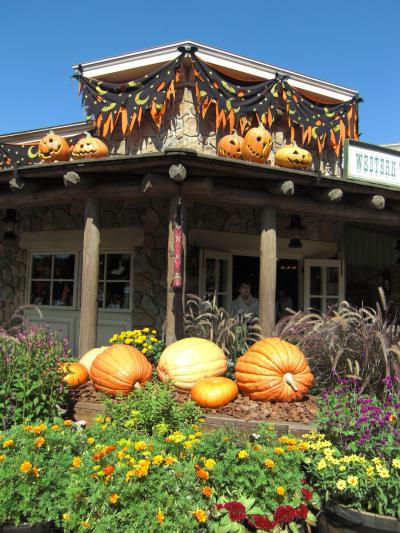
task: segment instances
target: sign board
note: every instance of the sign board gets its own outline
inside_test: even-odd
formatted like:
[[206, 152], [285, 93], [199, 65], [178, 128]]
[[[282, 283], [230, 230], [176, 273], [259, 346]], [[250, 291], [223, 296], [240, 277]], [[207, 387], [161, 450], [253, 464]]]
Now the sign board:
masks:
[[400, 188], [400, 151], [395, 150], [350, 139], [345, 140], [344, 157], [344, 178], [370, 183]]

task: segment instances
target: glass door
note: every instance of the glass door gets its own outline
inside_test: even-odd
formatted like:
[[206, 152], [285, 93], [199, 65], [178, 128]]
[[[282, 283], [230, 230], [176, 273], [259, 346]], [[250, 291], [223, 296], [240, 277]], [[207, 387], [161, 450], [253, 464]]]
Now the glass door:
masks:
[[344, 300], [344, 264], [342, 260], [304, 259], [304, 309], [311, 309], [325, 313], [329, 307], [336, 305]]
[[200, 256], [200, 294], [202, 298], [212, 299], [215, 295], [218, 306], [223, 307], [230, 312], [232, 297], [232, 254], [207, 250], [202, 250]]

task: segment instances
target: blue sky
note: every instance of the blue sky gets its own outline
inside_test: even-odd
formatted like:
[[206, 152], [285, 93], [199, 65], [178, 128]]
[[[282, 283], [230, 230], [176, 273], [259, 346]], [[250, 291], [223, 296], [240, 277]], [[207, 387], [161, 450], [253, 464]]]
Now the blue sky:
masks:
[[357, 90], [364, 101], [360, 106], [360, 132], [364, 141], [376, 144], [400, 143], [400, 24], [400, 0], [386, 0], [371, 2], [356, 0], [338, 0], [331, 2], [312, 0], [275, 2], [254, 0], [250, 2], [216, 0], [212, 2], [190, 1], [151, 2], [90, 0], [69, 2], [14, 0], [0, 0], [0, 47], [1, 55], [0, 102], [0, 134], [44, 127], [83, 120], [83, 114], [77, 94], [76, 82], [70, 79], [73, 64], [187, 39], [194, 40]]

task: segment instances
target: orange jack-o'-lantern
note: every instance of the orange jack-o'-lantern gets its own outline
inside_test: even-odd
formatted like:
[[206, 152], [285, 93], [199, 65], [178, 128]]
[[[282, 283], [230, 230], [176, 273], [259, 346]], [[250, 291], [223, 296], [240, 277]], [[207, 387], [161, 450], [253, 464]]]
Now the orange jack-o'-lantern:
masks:
[[64, 161], [68, 161], [70, 154], [70, 150], [69, 146], [67, 142], [62, 136], [55, 134], [51, 130], [50, 133], [41, 139], [39, 143], [39, 158], [46, 162]]
[[275, 157], [275, 161], [276, 165], [287, 168], [300, 169], [304, 170], [309, 168], [312, 164], [312, 156], [310, 152], [297, 146], [294, 141], [291, 145], [286, 145], [278, 150], [277, 151]]
[[78, 141], [73, 148], [71, 152], [71, 155], [74, 160], [85, 159], [95, 159], [105, 157], [110, 153], [107, 146], [103, 141], [98, 138], [93, 137], [87, 133], [87, 136], [80, 139]]
[[229, 135], [226, 135], [220, 139], [217, 148], [217, 152], [219, 156], [237, 159], [240, 159], [242, 156], [242, 146], [244, 141], [243, 137], [238, 135], [234, 129]]
[[270, 132], [264, 128], [261, 122], [258, 127], [249, 129], [244, 138], [242, 149], [242, 153], [243, 159], [261, 164], [266, 163], [272, 147], [272, 137]]

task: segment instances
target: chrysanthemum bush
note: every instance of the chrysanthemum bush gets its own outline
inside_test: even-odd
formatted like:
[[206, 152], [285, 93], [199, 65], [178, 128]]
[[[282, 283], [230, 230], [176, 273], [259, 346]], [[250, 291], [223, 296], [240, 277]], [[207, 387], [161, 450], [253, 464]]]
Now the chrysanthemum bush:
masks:
[[110, 344], [120, 343], [130, 345], [136, 348], [146, 355], [146, 356], [152, 364], [157, 364], [162, 353], [166, 346], [164, 341], [158, 338], [157, 330], [146, 327], [141, 329], [136, 329], [128, 331], [123, 331], [119, 333], [115, 333], [109, 340]]
[[65, 504], [64, 500], [69, 482], [69, 474], [73, 464], [74, 457], [78, 455], [81, 448], [82, 432], [78, 431], [71, 420], [55, 419], [52, 424], [44, 423], [38, 423], [31, 425], [19, 425], [12, 427], [9, 431], [0, 433], [0, 524], [18, 524], [22, 522], [27, 522], [33, 525], [43, 522], [52, 521], [59, 523]]
[[320, 496], [323, 504], [338, 503], [357, 510], [367, 511], [400, 519], [400, 455], [399, 448], [392, 458], [386, 459], [379, 456], [379, 448], [375, 449], [376, 455], [368, 458], [360, 454], [347, 454], [334, 447], [331, 442], [326, 439], [324, 434], [314, 433], [304, 437], [308, 445], [305, 454], [304, 462], [308, 479]]

